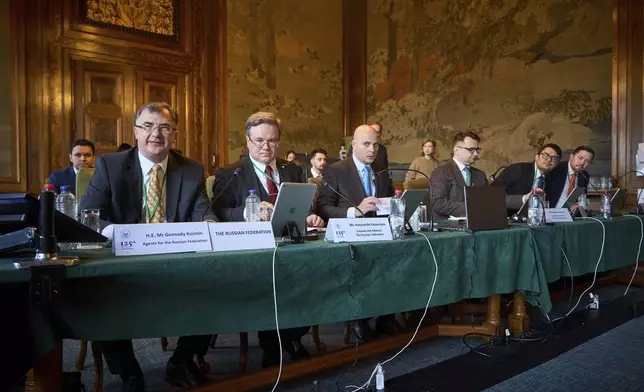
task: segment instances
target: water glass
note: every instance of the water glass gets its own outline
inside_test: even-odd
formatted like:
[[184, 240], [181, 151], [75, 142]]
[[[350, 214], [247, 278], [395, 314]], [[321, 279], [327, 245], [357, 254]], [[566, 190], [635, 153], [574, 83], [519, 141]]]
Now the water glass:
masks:
[[80, 222], [86, 226], [97, 232], [101, 233], [100, 224], [100, 209], [82, 209], [80, 215]]

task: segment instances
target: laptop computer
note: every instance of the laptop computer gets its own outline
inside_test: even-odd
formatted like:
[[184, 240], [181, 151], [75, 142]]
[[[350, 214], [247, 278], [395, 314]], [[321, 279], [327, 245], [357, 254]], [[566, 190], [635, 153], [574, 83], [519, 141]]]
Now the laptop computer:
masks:
[[474, 231], [504, 229], [508, 227], [506, 202], [505, 197], [505, 191], [503, 187], [493, 186], [466, 186], [465, 191], [466, 225], [469, 230]]
[[295, 222], [299, 230], [302, 235], [306, 234], [306, 219], [310, 212], [313, 201], [317, 190], [317, 185], [310, 183], [298, 183], [282, 182], [280, 187], [274, 208], [271, 220], [274, 236], [280, 238], [284, 236], [289, 236], [288, 231], [284, 232], [287, 222]]

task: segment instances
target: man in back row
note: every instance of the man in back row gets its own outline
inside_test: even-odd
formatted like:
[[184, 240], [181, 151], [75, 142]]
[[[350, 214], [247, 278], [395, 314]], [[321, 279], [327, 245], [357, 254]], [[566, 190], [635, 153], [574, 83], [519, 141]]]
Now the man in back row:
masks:
[[60, 186], [67, 185], [71, 186], [72, 193], [75, 193], [76, 186], [76, 175], [80, 169], [92, 168], [94, 166], [95, 154], [95, 147], [93, 143], [86, 139], [77, 139], [72, 144], [69, 159], [71, 163], [71, 166], [50, 174], [48, 181], [49, 184], [54, 184], [57, 192], [60, 192]]

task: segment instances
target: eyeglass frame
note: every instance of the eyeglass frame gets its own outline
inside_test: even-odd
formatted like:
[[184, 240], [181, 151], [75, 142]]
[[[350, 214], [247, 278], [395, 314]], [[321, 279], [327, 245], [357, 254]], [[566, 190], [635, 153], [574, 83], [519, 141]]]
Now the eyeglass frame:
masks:
[[549, 154], [544, 151], [543, 151], [538, 154], [540, 155], [542, 159], [546, 160], [548, 162], [554, 163], [558, 163], [561, 159], [561, 157], [557, 155], [553, 155], [555, 156]]
[[463, 149], [467, 151], [472, 155], [476, 152], [479, 156], [481, 153], [481, 148], [479, 147], [470, 147], [456, 146], [456, 148], [458, 148]]
[[[135, 124], [134, 127], [142, 130], [149, 134], [152, 134], [155, 130], [159, 130], [159, 132], [165, 135], [170, 135], [176, 132], [177, 132], [177, 128], [172, 127], [170, 124], [165, 123], [163, 124], [159, 124], [157, 125], [151, 124], [149, 129], [146, 129], [145, 125], [141, 125]], [[162, 127], [166, 127], [170, 129], [170, 131], [169, 132], [165, 132], [160, 128]]]
[[248, 140], [254, 145], [260, 148], [262, 148], [265, 144], [271, 148], [275, 148], [280, 143], [280, 139], [270, 139], [266, 140], [260, 139], [259, 141], [255, 140], [254, 140], [249, 136], [247, 136]]

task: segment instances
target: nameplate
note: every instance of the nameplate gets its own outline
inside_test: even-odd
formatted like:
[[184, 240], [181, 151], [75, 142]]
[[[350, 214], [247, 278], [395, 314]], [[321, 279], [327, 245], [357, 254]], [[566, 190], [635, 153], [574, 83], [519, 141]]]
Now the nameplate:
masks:
[[275, 240], [272, 228], [271, 222], [223, 222], [221, 223], [209, 223], [208, 227], [214, 251], [249, 250], [270, 249], [275, 249]]
[[566, 208], [547, 208], [543, 211], [545, 211], [545, 219], [546, 223], [556, 223], [569, 222], [573, 222], [573, 219], [568, 209]]
[[358, 242], [375, 241], [392, 240], [392, 234], [388, 218], [333, 218], [328, 221], [325, 239], [330, 242]]
[[158, 254], [205, 251], [211, 251], [212, 247], [207, 223], [199, 222], [195, 223], [169, 223], [114, 225], [114, 233], [112, 246], [115, 256], [122, 256]]

